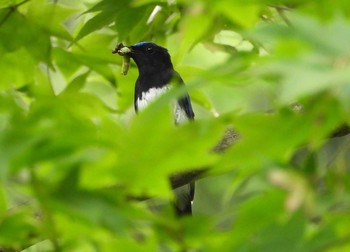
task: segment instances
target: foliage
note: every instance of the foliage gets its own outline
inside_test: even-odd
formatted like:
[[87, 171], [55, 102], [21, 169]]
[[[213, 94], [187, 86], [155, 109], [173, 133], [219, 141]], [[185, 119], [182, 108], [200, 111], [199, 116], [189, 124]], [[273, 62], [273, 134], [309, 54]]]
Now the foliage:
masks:
[[[180, 0], [176, 1], [122, 0], [57, 1], [37, 0], [0, 0], [0, 247], [6, 251], [275, 251], [350, 251], [349, 215], [350, 211], [349, 157], [350, 145], [347, 137], [327, 140], [332, 131], [350, 120], [350, 50], [350, 7], [346, 0], [333, 1], [267, 0]], [[134, 64], [126, 77], [120, 74], [121, 58], [110, 53], [118, 42], [133, 44], [140, 41], [153, 41], [168, 48], [176, 68], [182, 76], [193, 101], [196, 118], [196, 122], [174, 127], [166, 105], [177, 93], [163, 97], [136, 116], [132, 111], [133, 90], [138, 71]], [[193, 217], [177, 219], [168, 203], [172, 198], [168, 175], [209, 166], [208, 178], [198, 180]], [[233, 145], [222, 153], [211, 151], [231, 126], [241, 135]], [[165, 205], [159, 212], [150, 210], [150, 202], [135, 198], [152, 197], [156, 203]]]

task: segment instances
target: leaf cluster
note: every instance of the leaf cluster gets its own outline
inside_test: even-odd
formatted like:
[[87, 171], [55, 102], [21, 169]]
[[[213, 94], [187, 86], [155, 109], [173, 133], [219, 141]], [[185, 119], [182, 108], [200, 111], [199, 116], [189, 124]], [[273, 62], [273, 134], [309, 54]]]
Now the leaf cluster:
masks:
[[[160, 1], [138, 0], [130, 1], [94, 0], [90, 1], [0, 0], [0, 250], [5, 251], [348, 251], [350, 247], [349, 217], [350, 201], [350, 149], [348, 131], [350, 108], [350, 54], [348, 42], [350, 38], [350, 7], [346, 0], [333, 1], [269, 0], [196, 0]], [[134, 83], [137, 77], [137, 69], [133, 62], [127, 76], [120, 75], [122, 58], [110, 53], [118, 42], [130, 45], [141, 41], [152, 41], [168, 48], [175, 67], [186, 82], [186, 89], [173, 90], [156, 101], [136, 116], [132, 110]], [[198, 176], [193, 217], [177, 219], [169, 202], [173, 201], [172, 187]], [[196, 115], [195, 122], [177, 126], [173, 125], [169, 102], [185, 91], [190, 93]]]

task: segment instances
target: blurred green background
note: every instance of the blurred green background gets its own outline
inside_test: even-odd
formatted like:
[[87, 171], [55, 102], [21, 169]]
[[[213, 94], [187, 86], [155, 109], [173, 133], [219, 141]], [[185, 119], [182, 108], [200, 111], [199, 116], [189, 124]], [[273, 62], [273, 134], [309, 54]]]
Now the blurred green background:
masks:
[[[0, 250], [5, 251], [308, 251], [350, 251], [350, 245], [350, 138], [346, 136], [329, 138], [333, 131], [350, 121], [350, 6], [346, 0], [280, 0], [171, 0], [165, 1], [133, 0], [83, 0], [0, 0]], [[175, 93], [157, 101], [136, 116], [133, 111], [133, 89], [138, 73], [134, 63], [126, 76], [120, 75], [122, 58], [111, 53], [118, 42], [130, 45], [142, 41], [152, 41], [169, 49], [176, 70], [182, 75], [193, 102], [196, 116], [196, 122], [175, 127], [166, 105]], [[203, 168], [210, 168], [204, 179], [197, 180], [193, 217], [177, 219], [168, 203], [161, 212], [152, 212], [145, 201], [133, 200], [129, 197], [151, 197], [167, 203], [173, 198], [168, 177], [173, 173]], [[231, 147], [220, 153], [211, 151], [230, 127], [240, 134]]]

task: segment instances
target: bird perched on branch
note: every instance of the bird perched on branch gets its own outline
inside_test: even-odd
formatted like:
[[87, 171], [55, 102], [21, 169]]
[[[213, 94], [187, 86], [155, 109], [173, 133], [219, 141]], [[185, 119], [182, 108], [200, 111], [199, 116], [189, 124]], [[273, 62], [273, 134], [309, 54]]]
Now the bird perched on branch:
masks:
[[[133, 59], [138, 67], [139, 75], [136, 81], [134, 97], [134, 107], [136, 112], [146, 106], [155, 99], [169, 90], [170, 87], [176, 83], [180, 85], [185, 85], [181, 77], [174, 69], [167, 49], [153, 43], [147, 42], [141, 42], [131, 46], [124, 46], [122, 43], [118, 44], [113, 53], [117, 53], [120, 55], [124, 56], [124, 61], [128, 64], [122, 68], [125, 75], [127, 72], [129, 61], [129, 57]], [[174, 189], [175, 197], [175, 207], [178, 215], [184, 215], [193, 213], [191, 205], [194, 195], [194, 182]], [[194, 114], [188, 93], [177, 99], [173, 109], [175, 123], [178, 124], [184, 121], [194, 119]]]

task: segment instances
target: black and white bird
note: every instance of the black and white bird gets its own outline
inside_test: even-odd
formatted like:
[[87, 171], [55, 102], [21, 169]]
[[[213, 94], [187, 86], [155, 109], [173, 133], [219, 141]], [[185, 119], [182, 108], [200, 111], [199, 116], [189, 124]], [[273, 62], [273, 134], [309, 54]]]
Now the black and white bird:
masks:
[[[129, 49], [124, 50], [124, 54], [133, 59], [138, 67], [139, 75], [136, 81], [134, 96], [134, 107], [136, 112], [144, 108], [155, 99], [166, 92], [176, 83], [180, 85], [185, 85], [180, 75], [174, 70], [168, 50], [154, 43], [148, 42], [141, 42], [127, 48]], [[175, 189], [174, 188], [175, 198], [175, 207], [178, 215], [192, 214], [192, 203], [194, 196], [194, 182]], [[194, 120], [194, 114], [189, 96], [187, 93], [175, 101], [173, 110], [175, 123], [178, 124], [188, 120]]]

